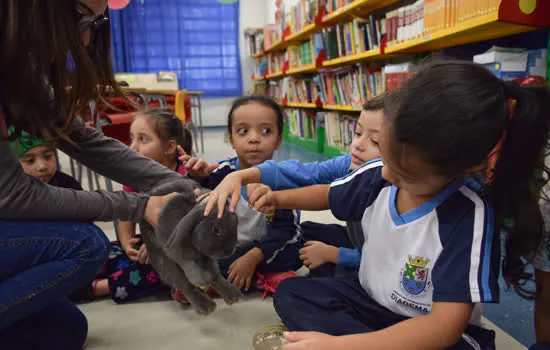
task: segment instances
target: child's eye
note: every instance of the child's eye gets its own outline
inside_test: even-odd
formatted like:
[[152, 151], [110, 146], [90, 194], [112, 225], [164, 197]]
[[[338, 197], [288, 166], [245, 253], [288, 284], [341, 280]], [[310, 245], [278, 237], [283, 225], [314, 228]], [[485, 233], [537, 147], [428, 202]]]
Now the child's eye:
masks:
[[272, 129], [270, 128], [265, 128], [262, 130], [262, 134], [264, 135], [268, 135], [272, 133]]
[[360, 131], [355, 131], [355, 136], [360, 137], [362, 136], [360, 135], [362, 135]]
[[247, 129], [243, 128], [241, 128], [237, 130], [237, 133], [242, 136], [243, 134], [244, 136], [247, 132]]
[[144, 144], [148, 142], [148, 138], [146, 137], [140, 137], [139, 139], [141, 143], [145, 143]]
[[376, 141], [372, 139], [371, 140], [371, 141], [374, 145], [378, 147], [379, 145], [378, 141]]

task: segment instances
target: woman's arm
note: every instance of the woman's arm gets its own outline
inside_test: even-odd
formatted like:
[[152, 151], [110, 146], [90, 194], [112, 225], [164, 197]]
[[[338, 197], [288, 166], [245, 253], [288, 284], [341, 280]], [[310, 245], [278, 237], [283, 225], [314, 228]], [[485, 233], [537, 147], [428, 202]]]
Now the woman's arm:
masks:
[[149, 199], [147, 195], [133, 193], [115, 192], [117, 193], [79, 191], [51, 186], [25, 174], [10, 146], [9, 141], [0, 138], [0, 217], [7, 219], [38, 220], [104, 221], [110, 221], [118, 218], [127, 221], [137, 222], [142, 220]]
[[166, 181], [182, 176], [153, 161], [140, 155], [117, 140], [106, 137], [100, 132], [93, 128], [86, 125], [80, 118], [76, 117], [72, 123], [70, 137], [74, 144], [63, 140], [59, 141], [58, 148], [68, 155], [89, 168], [108, 178], [141, 191], [147, 191]]

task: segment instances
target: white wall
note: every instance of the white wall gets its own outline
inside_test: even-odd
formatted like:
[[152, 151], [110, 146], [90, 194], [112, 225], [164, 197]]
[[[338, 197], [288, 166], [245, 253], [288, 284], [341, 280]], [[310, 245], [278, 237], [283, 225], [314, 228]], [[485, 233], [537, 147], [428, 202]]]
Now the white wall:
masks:
[[[252, 88], [252, 83], [251, 79], [254, 69], [255, 60], [248, 56], [247, 53], [246, 43], [244, 37], [244, 29], [250, 27], [264, 27], [267, 23], [268, 6], [273, 3], [273, 0], [240, 0], [240, 30], [239, 41], [243, 89], [243, 94], [249, 93]], [[228, 111], [233, 98], [227, 98], [209, 99], [203, 98], [202, 101], [203, 126], [225, 126]]]

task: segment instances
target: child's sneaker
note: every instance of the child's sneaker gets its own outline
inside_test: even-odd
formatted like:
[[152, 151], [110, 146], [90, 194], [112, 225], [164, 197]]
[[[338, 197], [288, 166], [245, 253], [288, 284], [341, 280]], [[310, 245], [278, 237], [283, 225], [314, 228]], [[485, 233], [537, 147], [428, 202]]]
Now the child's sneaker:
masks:
[[191, 305], [191, 303], [189, 301], [181, 291], [173, 289], [171, 293], [172, 299], [175, 301], [187, 306]]
[[269, 293], [273, 294], [280, 283], [284, 280], [288, 278], [299, 277], [296, 273], [292, 271], [288, 271], [284, 272], [266, 273], [266, 274], [257, 273], [256, 289], [264, 291], [263, 300], [269, 295]]
[[275, 326], [265, 327], [256, 333], [253, 338], [253, 350], [280, 350], [287, 340], [283, 336], [283, 332], [288, 331], [288, 329], [282, 325], [280, 326]]

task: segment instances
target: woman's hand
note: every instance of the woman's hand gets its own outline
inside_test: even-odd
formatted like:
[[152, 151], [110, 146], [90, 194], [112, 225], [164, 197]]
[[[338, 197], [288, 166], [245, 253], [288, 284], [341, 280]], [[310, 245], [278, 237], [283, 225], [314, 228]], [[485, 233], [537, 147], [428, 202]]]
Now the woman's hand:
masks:
[[214, 163], [209, 165], [205, 160], [195, 157], [190, 156], [192, 155], [187, 155], [181, 146], [177, 146], [177, 150], [180, 155], [179, 159], [185, 167], [189, 175], [194, 178], [203, 178], [209, 176], [219, 165], [219, 163]]
[[158, 219], [161, 210], [167, 202], [169, 200], [177, 194], [176, 192], [163, 196], [151, 196], [147, 204], [144, 215], [144, 219], [156, 229], [158, 223]]
[[200, 201], [204, 199], [206, 203], [206, 207], [204, 212], [204, 216], [208, 216], [213, 208], [217, 206], [218, 212], [218, 218], [222, 217], [228, 198], [231, 198], [229, 207], [229, 211], [233, 213], [241, 196], [242, 190], [241, 191], [242, 184], [242, 180], [237, 171], [225, 177], [221, 183], [212, 191], [199, 197], [198, 200]]
[[278, 203], [276, 194], [269, 186], [262, 184], [249, 184], [246, 188], [248, 196], [249, 206], [256, 210], [265, 214], [270, 214], [274, 212], [278, 207]]
[[323, 333], [313, 332], [285, 332], [284, 336], [288, 343], [282, 346], [282, 350], [331, 350], [338, 349], [337, 341], [337, 337], [329, 335]]

